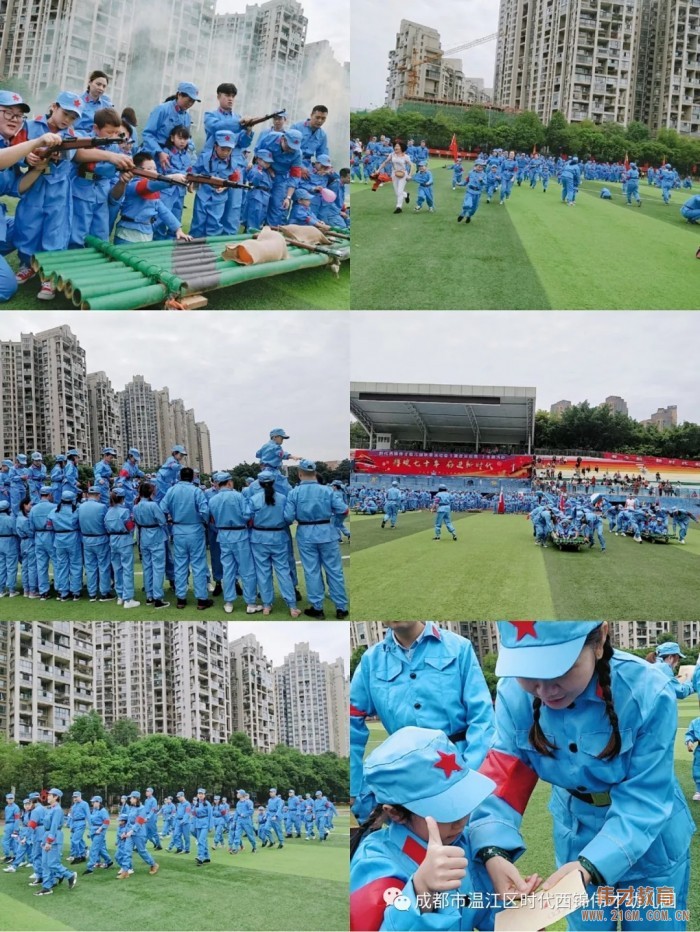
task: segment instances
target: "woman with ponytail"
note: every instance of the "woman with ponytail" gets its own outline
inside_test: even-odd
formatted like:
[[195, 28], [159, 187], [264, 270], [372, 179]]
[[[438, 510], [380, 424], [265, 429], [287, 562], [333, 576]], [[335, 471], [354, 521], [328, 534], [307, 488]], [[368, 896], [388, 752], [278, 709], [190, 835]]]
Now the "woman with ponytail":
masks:
[[567, 917], [570, 930], [617, 929], [617, 916], [632, 916], [639, 908], [639, 919], [622, 919], [621, 929], [683, 930], [689, 880], [689, 846], [695, 827], [674, 772], [674, 745], [677, 723], [676, 701], [666, 676], [638, 657], [612, 649], [607, 622], [498, 622], [501, 645], [495, 670], [500, 679], [496, 707], [496, 740], [479, 772], [495, 780], [498, 788], [473, 814], [470, 831], [476, 858], [485, 865], [497, 894], [521, 894], [528, 888], [514, 862], [525, 850], [520, 830], [523, 813], [538, 778], [552, 784], [549, 808], [554, 821], [554, 846], [558, 870], [545, 881], [544, 890], [550, 889], [565, 875], [578, 869], [590, 896], [599, 887], [619, 889], [644, 887], [673, 889], [676, 901], [661, 920], [658, 901], [635, 903], [610, 896], [590, 904], [597, 916], [578, 910]]
[[681, 659], [685, 659], [686, 655], [682, 654], [680, 647], [677, 642], [666, 642], [657, 646], [654, 653], [646, 658], [664, 673], [678, 700], [685, 699], [695, 690], [692, 682], [680, 682], [676, 675]]

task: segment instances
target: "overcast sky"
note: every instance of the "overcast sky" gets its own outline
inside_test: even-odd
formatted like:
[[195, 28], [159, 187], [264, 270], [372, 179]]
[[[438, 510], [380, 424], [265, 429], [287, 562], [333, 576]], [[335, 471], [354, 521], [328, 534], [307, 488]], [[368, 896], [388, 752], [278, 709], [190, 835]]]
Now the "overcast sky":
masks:
[[333, 662], [340, 657], [345, 661], [345, 676], [349, 675], [350, 648], [349, 643], [349, 624], [344, 622], [288, 622], [229, 622], [229, 642], [250, 633], [254, 634], [267, 656], [275, 666], [280, 666], [288, 654], [292, 653], [296, 644], [304, 642], [309, 643], [311, 649], [319, 653], [321, 662]]
[[[388, 68], [389, 50], [394, 49], [401, 19], [406, 19], [437, 30], [440, 35], [442, 51], [446, 51], [497, 31], [499, 6], [498, 0], [440, 0], [439, 4], [431, 0], [387, 0], [381, 4], [370, 0], [353, 0], [352, 8], [351, 83], [351, 109], [373, 108], [383, 105]], [[493, 87], [496, 40], [449, 57], [462, 58], [464, 75], [484, 79], [485, 87]]]
[[290, 437], [284, 448], [293, 455], [326, 461], [344, 459], [348, 454], [347, 420], [348, 380], [348, 315], [343, 313], [250, 311], [180, 313], [148, 312], [4, 312], [0, 313], [0, 340], [18, 340], [21, 333], [34, 333], [67, 323], [86, 352], [87, 372], [105, 370], [115, 390], [122, 390], [135, 374], [143, 375], [155, 390], [168, 386], [171, 400], [182, 397], [186, 408], [194, 408], [196, 419], [205, 421], [209, 428], [215, 469], [255, 461], [255, 452], [268, 440], [271, 428], [282, 427]]
[[473, 312], [372, 312], [352, 312], [351, 381], [366, 381], [537, 387], [537, 409], [547, 409], [562, 398], [577, 404], [587, 399], [592, 406], [602, 403], [607, 395], [620, 395], [626, 400], [631, 418], [646, 419], [660, 407], [677, 404], [679, 421], [700, 422], [700, 379], [694, 359], [700, 338], [696, 311], [605, 312]]
[[[300, 0], [303, 10], [308, 22], [306, 43], [327, 39], [333, 48], [337, 59], [341, 62], [349, 60], [350, 40], [350, 0]], [[217, 0], [216, 13], [244, 13], [247, 6], [252, 5], [244, 0]]]

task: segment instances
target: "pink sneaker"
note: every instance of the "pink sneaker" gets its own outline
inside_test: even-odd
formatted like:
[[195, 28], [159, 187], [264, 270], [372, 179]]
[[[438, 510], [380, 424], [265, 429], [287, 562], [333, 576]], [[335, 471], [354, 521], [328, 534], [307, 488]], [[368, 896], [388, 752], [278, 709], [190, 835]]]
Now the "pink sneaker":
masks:
[[56, 289], [52, 281], [48, 280], [42, 282], [41, 288], [36, 297], [40, 300], [48, 301], [54, 299], [56, 294]]
[[32, 268], [22, 266], [18, 271], [15, 276], [16, 282], [21, 285], [27, 282], [37, 274]]

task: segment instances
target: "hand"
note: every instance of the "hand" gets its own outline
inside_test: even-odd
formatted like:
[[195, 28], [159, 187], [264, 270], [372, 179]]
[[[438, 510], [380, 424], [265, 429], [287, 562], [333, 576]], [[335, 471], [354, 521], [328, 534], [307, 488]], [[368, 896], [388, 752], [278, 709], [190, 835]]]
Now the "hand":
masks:
[[165, 152], [159, 152], [158, 155], [158, 160], [162, 171], [165, 171], [170, 165], [170, 159], [169, 155]]
[[188, 182], [187, 176], [183, 173], [176, 173], [167, 175], [168, 179], [178, 182], [183, 183], [183, 184]]
[[577, 870], [582, 874], [583, 882], [585, 886], [591, 884], [591, 877], [588, 871], [583, 867], [579, 861], [573, 861], [565, 864], [552, 874], [544, 883], [542, 887], [543, 892], [549, 890], [567, 875]]
[[516, 866], [503, 857], [496, 856], [488, 860], [485, 865], [487, 871], [490, 877], [497, 895], [505, 897], [528, 896], [541, 883], [541, 879], [537, 873], [523, 879]]
[[282, 203], [282, 207], [284, 210], [288, 210], [291, 205], [291, 198], [286, 196]]
[[108, 152], [104, 154], [109, 157], [107, 160], [117, 167], [118, 170], [123, 171], [127, 171], [135, 167], [133, 162], [130, 156], [122, 153]]
[[124, 184], [128, 184], [135, 177], [131, 171], [125, 171], [120, 174], [120, 179]]
[[227, 194], [229, 189], [225, 187], [221, 186], [223, 187], [213, 187], [213, 189], [214, 193], [218, 195]]
[[459, 889], [462, 881], [466, 875], [467, 861], [461, 848], [443, 844], [436, 821], [431, 817], [426, 817], [426, 824], [428, 831], [428, 844], [426, 857], [415, 873], [413, 878], [414, 888], [417, 894], [440, 892]]
[[45, 168], [48, 164], [48, 158], [43, 158], [35, 152], [31, 152], [26, 155], [25, 159], [28, 165], [33, 168]]
[[688, 752], [693, 753], [693, 746], [692, 742], [687, 742], [686, 746], [688, 751]]
[[53, 147], [61, 145], [64, 139], [58, 134], [49, 132], [44, 134], [35, 141], [37, 148], [42, 147]]
[[175, 237], [177, 240], [190, 241], [194, 238], [187, 234], [185, 234], [181, 227], [176, 232]]
[[301, 175], [304, 179], [308, 178], [310, 173], [308, 169], [302, 166], [301, 171]]

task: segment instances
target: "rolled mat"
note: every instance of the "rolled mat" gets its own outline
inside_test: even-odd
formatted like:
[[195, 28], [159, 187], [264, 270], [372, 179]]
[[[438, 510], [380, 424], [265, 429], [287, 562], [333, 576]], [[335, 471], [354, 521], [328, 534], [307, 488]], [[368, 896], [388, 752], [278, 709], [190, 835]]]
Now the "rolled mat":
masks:
[[225, 260], [233, 261], [242, 265], [253, 265], [283, 260], [289, 257], [286, 241], [282, 234], [272, 230], [265, 226], [255, 239], [251, 239], [238, 243], [227, 245], [222, 255]]
[[306, 245], [332, 245], [332, 241], [325, 236], [321, 230], [315, 227], [291, 224], [279, 227], [280, 233]]

